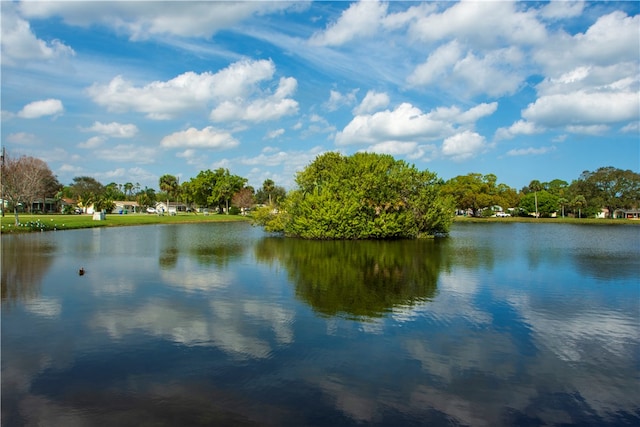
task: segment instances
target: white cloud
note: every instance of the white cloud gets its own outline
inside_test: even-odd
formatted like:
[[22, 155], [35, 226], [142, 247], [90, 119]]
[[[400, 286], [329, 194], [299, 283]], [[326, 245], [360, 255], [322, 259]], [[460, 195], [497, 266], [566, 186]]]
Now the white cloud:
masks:
[[225, 149], [237, 146], [240, 143], [228, 132], [219, 130], [210, 126], [200, 130], [192, 127], [184, 131], [180, 131], [164, 137], [161, 141], [161, 146], [167, 148], [196, 148], [219, 149]]
[[583, 134], [588, 135], [601, 135], [607, 132], [611, 128], [606, 125], [570, 125], [565, 127], [565, 130], [571, 133]]
[[75, 55], [74, 50], [60, 41], [55, 39], [50, 41], [46, 41], [38, 38], [33, 32], [28, 22], [18, 16], [14, 11], [12, 7], [2, 1], [2, 7], [0, 31], [0, 41], [2, 60], [3, 64], [10, 65], [14, 65], [23, 61], [34, 60], [49, 60], [60, 57]]
[[639, 121], [635, 121], [630, 123], [623, 127], [620, 131], [624, 133], [631, 133], [636, 132], [636, 133], [640, 131], [640, 123]]
[[277, 138], [281, 136], [285, 133], [285, 129], [281, 128], [279, 129], [273, 130], [267, 133], [268, 134], [264, 137], [267, 139], [273, 139]]
[[103, 25], [129, 35], [135, 40], [147, 38], [154, 35], [174, 35], [184, 37], [198, 37], [209, 38], [217, 32], [252, 16], [272, 13], [288, 9], [299, 10], [305, 5], [297, 2], [165, 2], [159, 7], [152, 7], [146, 2], [21, 2], [20, 8], [24, 16], [43, 19], [59, 15], [67, 24], [86, 27], [96, 24]]
[[584, 1], [551, 1], [539, 11], [542, 17], [550, 19], [556, 19], [571, 18], [579, 16], [582, 14], [584, 7]]
[[483, 117], [491, 115], [497, 110], [498, 104], [496, 101], [491, 103], [482, 103], [475, 106], [466, 111], [461, 111], [459, 107], [455, 106], [451, 107], [440, 107], [428, 113], [428, 116], [433, 119], [449, 121], [461, 124], [472, 124]]
[[506, 152], [507, 156], [515, 156], [536, 155], [540, 155], [545, 154], [549, 152], [555, 151], [555, 146], [550, 146], [548, 147], [542, 147], [536, 148], [532, 147], [519, 149], [513, 149]]
[[78, 144], [79, 149], [80, 148], [96, 148], [102, 145], [107, 139], [107, 137], [100, 135], [102, 136], [94, 136], [83, 142]]
[[[87, 91], [95, 103], [106, 107], [109, 111], [122, 112], [134, 111], [144, 113], [151, 119], [169, 119], [182, 112], [206, 108], [213, 103], [247, 98], [257, 91], [259, 83], [270, 81], [276, 69], [271, 60], [260, 60], [254, 61], [244, 60], [232, 64], [216, 73], [207, 72], [201, 73], [187, 72], [167, 81], [155, 81], [143, 86], [137, 87], [131, 82], [126, 80], [121, 76], [116, 77], [106, 85], [94, 84]], [[279, 90], [286, 90], [291, 84], [288, 78], [283, 81]]]
[[453, 125], [461, 125], [466, 129], [473, 128], [476, 121], [483, 117], [493, 114], [497, 109], [498, 103], [483, 103], [475, 106], [466, 111], [462, 111], [457, 107], [441, 107], [425, 113], [418, 108], [408, 103], [403, 103], [394, 110], [386, 110], [370, 114], [359, 114], [340, 132], [336, 136], [335, 141], [337, 145], [367, 144], [375, 150], [382, 147], [386, 150], [395, 150], [405, 145], [398, 145], [398, 143], [405, 142], [417, 143], [413, 147], [417, 147], [419, 142], [430, 141], [450, 136], [463, 129], [457, 128]]
[[96, 151], [94, 153], [97, 158], [104, 161], [111, 161], [120, 163], [125, 162], [137, 163], [142, 164], [153, 163], [157, 152], [154, 148], [148, 147], [143, 147], [132, 145], [119, 144], [115, 146]]
[[236, 121], [262, 122], [267, 121], [276, 120], [284, 116], [296, 114], [298, 111], [298, 102], [291, 98], [286, 98], [295, 92], [297, 85], [297, 81], [293, 78], [281, 78], [279, 86], [276, 92], [272, 95], [249, 101], [238, 98], [231, 100], [224, 101], [211, 111], [210, 119], [217, 122]]
[[342, 45], [356, 38], [366, 36], [372, 36], [378, 32], [380, 25], [386, 14], [388, 4], [376, 1], [365, 0], [351, 4], [341, 15], [339, 19], [328, 26], [326, 30], [314, 34], [310, 40], [310, 44], [325, 46], [337, 46]]
[[417, 86], [427, 85], [438, 82], [459, 60], [463, 53], [462, 47], [458, 41], [454, 40], [439, 47], [429, 55], [425, 62], [417, 66], [411, 75], [407, 78], [407, 82], [412, 85]]
[[544, 131], [544, 129], [536, 126], [536, 124], [534, 123], [522, 120], [519, 120], [514, 123], [508, 128], [500, 128], [496, 130], [495, 137], [498, 140], [506, 139], [510, 139], [517, 135], [531, 135], [540, 133]]
[[336, 144], [340, 145], [361, 144], [375, 144], [387, 141], [411, 141], [435, 139], [453, 131], [451, 124], [441, 121], [432, 119], [417, 108], [408, 103], [403, 103], [393, 111], [387, 110], [369, 115], [358, 115], [340, 132], [336, 136]]
[[546, 38], [546, 29], [536, 18], [536, 11], [519, 11], [516, 2], [489, 2], [466, 1], [453, 4], [441, 13], [432, 13], [415, 20], [410, 27], [410, 33], [419, 40], [430, 43], [455, 38], [466, 41], [476, 48], [494, 48], [511, 44], [537, 44], [543, 42]]
[[608, 67], [616, 64], [633, 63], [637, 73], [638, 52], [640, 48], [640, 40], [638, 36], [638, 29], [640, 25], [640, 15], [630, 17], [619, 10], [606, 15], [602, 16], [584, 33], [579, 33], [573, 36], [563, 32], [559, 32], [551, 36], [548, 42], [538, 47], [533, 53], [532, 57], [534, 61], [542, 66], [547, 76], [558, 76], [581, 67]]
[[365, 114], [369, 114], [377, 111], [383, 108], [387, 107], [390, 101], [389, 97], [387, 93], [381, 93], [371, 90], [367, 92], [367, 93], [361, 103], [352, 112], [357, 115]]
[[491, 50], [484, 54], [468, 51], [464, 57], [462, 49], [458, 42], [454, 41], [439, 48], [430, 55], [425, 63], [418, 65], [413, 72], [407, 79], [407, 83], [414, 86], [436, 85], [468, 95], [484, 94], [495, 97], [514, 93], [524, 81], [525, 75], [521, 69], [524, 62], [524, 54], [516, 47]]
[[442, 152], [445, 156], [450, 157], [456, 161], [462, 161], [473, 157], [483, 150], [486, 146], [484, 137], [475, 132], [466, 130], [466, 131], [450, 136], [443, 141]]
[[352, 105], [356, 100], [356, 94], [359, 89], [355, 89], [348, 93], [343, 94], [335, 90], [330, 90], [330, 96], [329, 100], [325, 104], [326, 108], [330, 111], [334, 111], [344, 105]]
[[626, 121], [637, 120], [640, 109], [640, 100], [637, 92], [597, 93], [590, 93], [583, 91], [545, 96], [539, 98], [522, 112], [522, 116], [529, 121], [545, 127], [556, 127], [568, 125], [576, 126], [613, 123]]
[[91, 127], [84, 129], [86, 131], [97, 132], [111, 137], [120, 138], [130, 138], [136, 135], [139, 129], [133, 124], [124, 124], [113, 122], [107, 124], [96, 121]]
[[45, 116], [53, 116], [62, 114], [64, 111], [63, 103], [57, 99], [46, 99], [48, 100], [35, 101], [24, 106], [22, 110], [17, 113], [18, 117], [29, 119], [39, 118]]
[[31, 145], [36, 143], [39, 141], [36, 135], [30, 133], [22, 132], [10, 134], [6, 137], [6, 141], [18, 145]]

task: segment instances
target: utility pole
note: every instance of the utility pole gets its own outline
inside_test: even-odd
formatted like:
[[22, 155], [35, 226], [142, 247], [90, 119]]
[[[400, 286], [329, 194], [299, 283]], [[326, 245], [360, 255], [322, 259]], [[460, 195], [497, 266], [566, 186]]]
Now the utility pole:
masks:
[[2, 150], [0, 168], [0, 200], [2, 205], [0, 207], [2, 217], [6, 216], [5, 215], [5, 204], [3, 187], [5, 158], [5, 148], [6, 147], [2, 146]]

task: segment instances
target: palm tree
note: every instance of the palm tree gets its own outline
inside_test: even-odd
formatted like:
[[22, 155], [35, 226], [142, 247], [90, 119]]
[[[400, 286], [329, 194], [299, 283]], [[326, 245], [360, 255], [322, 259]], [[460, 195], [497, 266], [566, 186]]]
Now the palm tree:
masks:
[[274, 181], [270, 179], [266, 179], [263, 183], [263, 191], [268, 194], [269, 201], [269, 205], [273, 204], [272, 203], [272, 193], [275, 189], [275, 185]]
[[587, 202], [585, 197], [581, 195], [577, 195], [571, 202], [571, 204], [574, 208], [578, 207], [579, 212], [579, 216], [577, 217], [581, 218], [581, 208], [585, 206], [586, 206]]
[[124, 187], [125, 199], [128, 200], [131, 194], [133, 188], [133, 184], [130, 182], [128, 182], [124, 184]]
[[543, 188], [542, 184], [537, 180], [532, 180], [529, 185], [529, 190], [534, 192], [535, 205], [536, 213], [536, 218], [540, 217], [539, 216], [538, 209], [537, 195], [537, 192], [542, 190]]
[[167, 211], [169, 208], [169, 196], [175, 196], [178, 186], [178, 181], [175, 176], [168, 174], [164, 174], [159, 179], [159, 184], [160, 190], [167, 193]]

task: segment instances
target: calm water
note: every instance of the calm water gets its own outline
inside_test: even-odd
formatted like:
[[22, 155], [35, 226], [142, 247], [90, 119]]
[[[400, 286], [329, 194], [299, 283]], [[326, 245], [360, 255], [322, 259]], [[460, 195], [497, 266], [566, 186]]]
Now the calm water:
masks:
[[456, 224], [449, 239], [430, 241], [361, 242], [311, 242], [270, 237], [246, 224], [205, 224], [66, 231], [2, 237], [2, 426], [131, 426], [264, 425], [268, 426], [441, 425], [499, 426], [504, 425], [639, 425], [640, 418], [640, 226], [575, 226], [555, 224]]

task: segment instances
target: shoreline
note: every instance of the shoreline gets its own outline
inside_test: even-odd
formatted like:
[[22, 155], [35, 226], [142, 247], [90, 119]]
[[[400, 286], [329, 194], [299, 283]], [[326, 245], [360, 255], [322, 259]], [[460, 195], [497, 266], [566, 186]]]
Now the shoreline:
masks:
[[91, 214], [72, 215], [54, 214], [21, 214], [19, 217], [20, 223], [19, 227], [14, 225], [15, 218], [13, 214], [4, 216], [0, 220], [0, 234], [18, 234], [35, 232], [56, 231], [91, 228], [170, 224], [195, 223], [222, 222], [236, 222], [249, 221], [249, 217], [237, 215], [214, 214], [210, 215], [180, 214], [173, 216], [138, 213], [122, 215], [118, 214], [107, 214], [105, 220], [94, 220]]
[[[13, 215], [6, 215], [0, 219], [0, 234], [21, 234], [42, 231], [57, 231], [104, 227], [116, 227], [167, 224], [180, 224], [218, 222], [249, 222], [251, 217], [236, 215], [215, 214], [211, 215], [180, 214], [173, 216], [161, 216], [141, 213], [124, 215], [110, 214], [103, 221], [94, 221], [90, 214], [74, 215], [50, 214], [45, 215], [29, 214], [23, 214], [19, 216], [22, 225], [15, 227]], [[453, 223], [472, 223], [476, 224], [489, 223], [534, 223], [547, 224], [551, 223], [570, 224], [610, 225], [640, 225], [640, 220], [620, 219], [576, 218], [544, 218], [522, 217], [494, 217], [484, 218], [455, 216]]]

